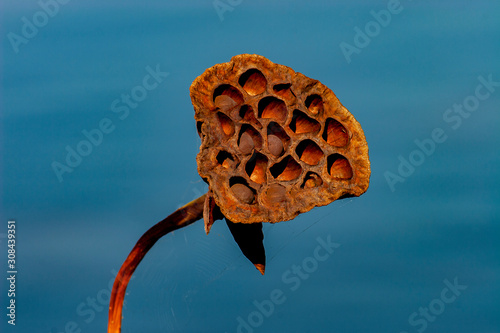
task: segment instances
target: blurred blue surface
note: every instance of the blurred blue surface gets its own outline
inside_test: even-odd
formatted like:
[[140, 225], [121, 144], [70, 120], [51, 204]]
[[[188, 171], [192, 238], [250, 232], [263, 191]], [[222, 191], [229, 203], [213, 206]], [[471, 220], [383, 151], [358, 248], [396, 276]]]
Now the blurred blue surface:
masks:
[[[197, 175], [195, 159], [199, 145], [189, 93], [190, 83], [207, 68], [242, 53], [257, 53], [328, 85], [362, 125], [369, 143], [372, 174], [369, 191], [360, 198], [346, 199], [302, 215], [293, 221], [264, 226], [268, 262], [263, 278], [240, 253], [224, 223], [218, 222], [207, 237], [200, 222], [161, 239], [140, 265], [129, 285], [122, 332], [237, 332], [241, 320], [252, 324], [239, 332], [500, 332], [500, 190], [500, 86], [493, 86], [491, 93], [459, 124], [443, 118], [452, 105], [470, 101], [483, 77], [500, 83], [500, 4], [492, 1], [401, 1], [398, 7], [394, 1], [276, 1], [271, 4], [264, 1], [113, 1], [58, 2], [58, 11], [44, 23], [40, 3], [33, 1], [6, 1], [1, 3], [2, 66], [1, 113], [2, 199], [0, 235], [2, 274], [6, 276], [6, 245], [7, 219], [17, 220], [17, 259], [16, 326], [7, 325], [7, 283], [1, 283], [1, 332], [104, 332], [107, 324], [108, 285], [142, 232], [183, 204], [204, 193], [207, 188]], [[71, 173], [63, 173], [61, 183], [52, 168], [53, 161], [64, 163], [67, 145], [75, 149], [80, 141], [105, 118], [111, 119], [114, 128]], [[111, 109], [112, 102], [141, 83], [149, 66], [170, 73], [123, 121]], [[437, 127], [447, 136], [404, 181], [389, 185], [386, 173], [398, 174], [399, 156], [407, 160], [418, 148], [414, 140], [428, 140]], [[341, 245], [299, 284], [287, 282], [288, 271], [312, 257], [320, 236]], [[370, 32], [370, 42], [347, 59], [340, 48], [341, 42], [355, 46], [356, 26], [363, 31], [387, 5], [395, 11], [386, 25]], [[34, 14], [41, 24], [36, 35], [17, 45], [12, 34], [23, 37], [23, 17], [32, 22]], [[443, 302], [442, 293], [455, 280], [465, 288], [449, 303]], [[282, 303], [256, 313], [275, 289], [282, 292]], [[430, 308], [431, 313], [423, 315], [420, 308]]]

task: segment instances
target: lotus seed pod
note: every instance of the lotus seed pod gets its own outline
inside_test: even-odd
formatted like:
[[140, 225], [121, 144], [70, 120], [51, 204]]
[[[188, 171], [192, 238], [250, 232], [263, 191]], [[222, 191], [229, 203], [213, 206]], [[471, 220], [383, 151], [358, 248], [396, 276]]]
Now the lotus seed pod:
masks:
[[[209, 183], [210, 204], [218, 207], [222, 215], [233, 222], [245, 223], [274, 222], [289, 220], [317, 206], [324, 206], [344, 196], [359, 196], [367, 190], [369, 184], [370, 168], [367, 145], [363, 131], [354, 117], [339, 101], [333, 92], [320, 82], [309, 78], [285, 66], [275, 64], [262, 56], [245, 54], [233, 57], [230, 62], [216, 65], [208, 69], [194, 81], [190, 88], [198, 130], [202, 141], [197, 159], [199, 175]], [[213, 218], [209, 217], [208, 224], [213, 223]]]

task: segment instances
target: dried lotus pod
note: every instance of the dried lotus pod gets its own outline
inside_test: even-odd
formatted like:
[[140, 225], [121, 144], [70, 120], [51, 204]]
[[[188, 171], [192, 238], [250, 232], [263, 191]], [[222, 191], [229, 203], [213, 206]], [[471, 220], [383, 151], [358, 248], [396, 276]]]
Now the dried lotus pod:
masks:
[[309, 78], [285, 66], [275, 64], [261, 56], [244, 54], [233, 57], [230, 62], [216, 65], [208, 69], [192, 83], [191, 92], [198, 132], [201, 138], [201, 145], [197, 160], [199, 173], [209, 184], [208, 193], [180, 208], [148, 230], [138, 241], [118, 272], [112, 290], [109, 310], [108, 333], [118, 333], [121, 329], [122, 308], [128, 282], [142, 259], [155, 242], [167, 233], [186, 226], [203, 217], [207, 234], [215, 220], [225, 217], [228, 227], [243, 253], [263, 275], [265, 268], [265, 251], [263, 245], [262, 222], [276, 222], [288, 220], [317, 206], [326, 205], [337, 199], [348, 196], [359, 196], [367, 190], [369, 184], [370, 168], [368, 149], [362, 129], [356, 120], [340, 103], [332, 91], [318, 81]]
[[210, 196], [226, 218], [234, 222], [245, 223], [276, 222], [290, 220], [314, 207], [326, 205], [342, 197], [362, 195], [369, 186], [370, 166], [368, 155], [368, 148], [362, 128], [352, 115], [339, 101], [333, 92], [320, 82], [309, 78], [285, 66], [276, 64], [259, 55], [244, 54], [233, 57], [230, 62], [218, 64], [208, 69], [193, 82], [190, 89], [197, 125], [202, 142], [197, 159], [199, 175], [209, 183]]

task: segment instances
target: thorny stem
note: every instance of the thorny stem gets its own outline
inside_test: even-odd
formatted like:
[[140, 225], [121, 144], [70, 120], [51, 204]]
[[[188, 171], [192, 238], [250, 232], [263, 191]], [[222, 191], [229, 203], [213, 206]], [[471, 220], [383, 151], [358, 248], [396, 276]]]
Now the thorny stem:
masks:
[[115, 279], [112, 290], [110, 301], [109, 312], [108, 333], [119, 333], [121, 329], [122, 309], [127, 286], [132, 275], [139, 264], [146, 254], [159, 239], [168, 233], [175, 230], [186, 226], [202, 218], [205, 198], [206, 194], [180, 208], [163, 220], [159, 222], [148, 230], [139, 240], [134, 247], [121, 267]]

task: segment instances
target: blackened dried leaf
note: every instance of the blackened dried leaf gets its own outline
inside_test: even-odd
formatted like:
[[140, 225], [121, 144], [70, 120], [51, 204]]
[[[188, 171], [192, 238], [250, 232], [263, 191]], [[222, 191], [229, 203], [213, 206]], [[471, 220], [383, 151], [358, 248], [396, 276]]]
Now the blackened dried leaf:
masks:
[[245, 224], [243, 223], [234, 223], [226, 218], [226, 222], [235, 240], [242, 252], [255, 266], [264, 276], [266, 256], [265, 255], [265, 251], [263, 241], [262, 223]]

